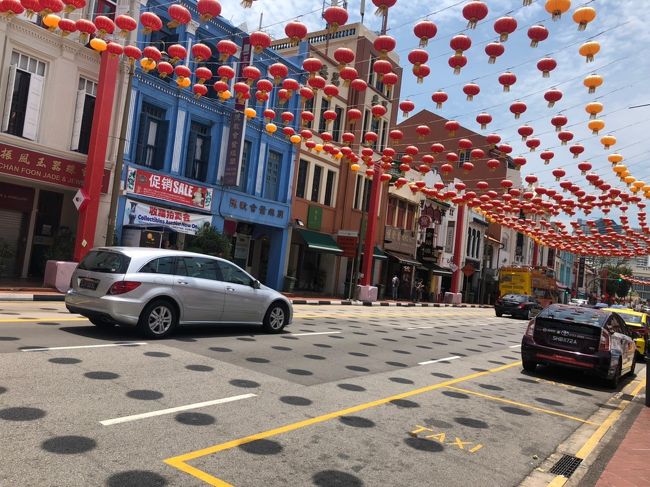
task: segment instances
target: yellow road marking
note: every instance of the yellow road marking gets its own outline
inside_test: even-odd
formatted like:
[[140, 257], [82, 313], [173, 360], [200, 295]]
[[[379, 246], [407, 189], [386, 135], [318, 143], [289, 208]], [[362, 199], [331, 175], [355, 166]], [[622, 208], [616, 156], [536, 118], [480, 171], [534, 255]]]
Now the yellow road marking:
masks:
[[409, 391], [326, 414], [237, 439], [163, 460], [167, 464], [199, 479], [210, 485], [218, 487], [232, 487], [232, 485], [186, 463], [192, 460], [226, 450], [258, 440], [268, 438], [340, 417], [385, 404], [395, 400], [411, 397], [417, 395], [495, 373], [521, 365], [520, 361], [508, 364], [482, 372], [478, 372], [454, 379]]
[[569, 419], [583, 423], [595, 425], [595, 423], [580, 418], [555, 411], [529, 404], [510, 400], [497, 396], [490, 395], [466, 389], [448, 386], [447, 388], [456, 391], [477, 396], [483, 398], [512, 405], [534, 410], [540, 412]]
[[[612, 412], [608, 416], [586, 441], [582, 447], [576, 452], [575, 456], [581, 459], [586, 459], [588, 455], [592, 453], [596, 446], [604, 436], [620, 417], [627, 406], [630, 404], [631, 400], [621, 400], [620, 407]], [[568, 478], [558, 474], [546, 487], [561, 487], [565, 485], [568, 480]], [[634, 387], [630, 394], [632, 398], [636, 397], [645, 385], [645, 378], [635, 386], [633, 381], [628, 387]]]
[[72, 317], [68, 318], [50, 317], [25, 318], [20, 317], [9, 319], [0, 319], [0, 323], [28, 322], [46, 321], [55, 322], [53, 321], [59, 322], [82, 321], [88, 321], [87, 318], [80, 317], [78, 318]]

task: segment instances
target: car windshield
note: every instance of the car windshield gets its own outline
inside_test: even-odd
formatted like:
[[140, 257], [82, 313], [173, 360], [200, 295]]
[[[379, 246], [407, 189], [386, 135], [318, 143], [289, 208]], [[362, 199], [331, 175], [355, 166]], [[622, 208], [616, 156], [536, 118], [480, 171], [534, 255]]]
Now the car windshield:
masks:
[[572, 322], [581, 324], [594, 325], [602, 327], [607, 316], [607, 314], [591, 308], [578, 307], [572, 306], [562, 306], [552, 305], [541, 312], [537, 317], [547, 319]]
[[624, 320], [627, 323], [641, 324], [642, 322], [642, 315], [637, 315], [629, 313], [626, 313], [622, 311], [617, 311], [617, 312]]
[[89, 252], [80, 263], [78, 269], [94, 272], [117, 274], [125, 274], [131, 258], [116, 252], [98, 250]]
[[504, 301], [505, 300], [521, 302], [527, 301], [529, 299], [526, 295], [508, 294], [503, 297]]

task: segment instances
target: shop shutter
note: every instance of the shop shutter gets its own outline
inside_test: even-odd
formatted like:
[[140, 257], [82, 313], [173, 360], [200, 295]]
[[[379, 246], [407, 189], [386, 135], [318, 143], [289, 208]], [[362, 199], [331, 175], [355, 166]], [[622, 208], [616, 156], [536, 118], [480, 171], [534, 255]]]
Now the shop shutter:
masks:
[[5, 132], [8, 130], [11, 112], [11, 108], [15, 84], [16, 74], [16, 66], [11, 65], [9, 71], [9, 77], [5, 99], [3, 116], [2, 121], [2, 131]]
[[18, 264], [16, 256], [20, 243], [20, 237], [25, 214], [17, 211], [0, 209], [0, 241], [8, 245], [15, 257], [4, 260], [4, 269], [0, 268], [0, 275], [3, 277], [13, 277], [19, 274]]
[[82, 89], [77, 91], [76, 105], [73, 126], [72, 138], [71, 145], [70, 149], [74, 151], [78, 150], [80, 141], [81, 129], [82, 124], [85, 105], [86, 90]]
[[34, 74], [30, 74], [30, 82], [23, 131], [23, 137], [32, 140], [36, 140], [40, 118], [40, 112], [44, 78]]

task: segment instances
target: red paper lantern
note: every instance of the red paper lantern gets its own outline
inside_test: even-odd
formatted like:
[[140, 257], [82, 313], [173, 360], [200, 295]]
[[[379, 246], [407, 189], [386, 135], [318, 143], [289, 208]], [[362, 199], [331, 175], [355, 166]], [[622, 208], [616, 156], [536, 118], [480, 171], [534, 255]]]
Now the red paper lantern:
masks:
[[358, 74], [357, 70], [351, 67], [342, 67], [339, 72], [341, 79], [345, 80], [344, 81], [344, 86], [349, 86], [352, 80], [354, 80], [358, 78]]
[[537, 62], [537, 68], [541, 71], [544, 78], [550, 77], [550, 71], [554, 70], [557, 66], [557, 62], [553, 59], [549, 57], [546, 57]]
[[568, 131], [562, 131], [558, 133], [558, 137], [561, 142], [561, 145], [567, 145], [569, 141], [570, 141], [574, 138], [574, 134], [572, 132]]
[[194, 84], [193, 87], [193, 92], [195, 96], [197, 99], [208, 94], [208, 89], [205, 85], [201, 84]]
[[527, 31], [528, 36], [531, 40], [530, 47], [537, 47], [538, 43], [548, 38], [549, 33], [545, 26], [541, 25], [534, 25], [529, 28], [528, 33]]
[[[64, 11], [66, 13], [70, 13], [77, 9], [83, 9], [86, 5], [86, 0], [63, 0], [64, 6], [65, 4]], [[4, 4], [6, 5], [12, 4], [14, 5], [19, 2], [13, 0], [11, 1]], [[22, 10], [19, 12], [12, 11], [16, 15], [23, 12]]]
[[301, 22], [297, 21], [290, 21], [285, 27], [285, 33], [291, 42], [292, 45], [296, 45], [300, 43], [307, 35], [308, 31], [307, 26]]
[[494, 29], [496, 33], [500, 35], [500, 41], [503, 42], [507, 41], [509, 34], [511, 34], [516, 30], [517, 26], [517, 22], [515, 18], [510, 16], [506, 16], [498, 19], [494, 22]]
[[350, 83], [350, 88], [356, 91], [361, 92], [365, 91], [366, 90], [368, 86], [366, 82], [363, 80], [358, 78], [353, 80]]
[[388, 88], [391, 89], [399, 80], [398, 75], [392, 72], [391, 72], [384, 74], [382, 83]]
[[364, 135], [364, 139], [365, 143], [369, 145], [372, 144], [376, 143], [378, 139], [378, 135], [374, 132], [366, 132]]
[[547, 91], [544, 95], [544, 99], [548, 102], [548, 106], [549, 108], [553, 107], [555, 103], [559, 101], [562, 97], [563, 95], [561, 91], [557, 89], [552, 89]]
[[375, 13], [379, 16], [387, 14], [389, 8], [393, 7], [396, 4], [397, 0], [372, 0], [373, 4], [378, 8]]
[[516, 101], [510, 105], [510, 111], [514, 114], [515, 118], [515, 119], [519, 119], [522, 113], [523, 113], [527, 110], [527, 106], [524, 102], [518, 101]]
[[387, 113], [387, 108], [380, 104], [378, 104], [371, 107], [371, 112], [375, 120], [379, 120], [382, 117]]
[[222, 62], [226, 62], [232, 56], [236, 54], [238, 50], [238, 46], [235, 42], [228, 40], [220, 40], [216, 45], [217, 50], [220, 54], [219, 59]]
[[235, 76], [235, 72], [233, 68], [224, 64], [217, 69], [217, 75], [220, 77], [221, 81], [226, 82], [234, 78]]
[[460, 126], [459, 122], [452, 120], [446, 122], [444, 126], [445, 128], [448, 132], [450, 136], [454, 136], [456, 132], [460, 127]]
[[519, 168], [525, 165], [527, 162], [526, 158], [525, 158], [521, 156], [517, 156], [519, 157], [515, 157], [512, 159], [514, 164], [517, 167], [515, 168]]
[[464, 174], [468, 174], [470, 172], [474, 169], [474, 164], [470, 162], [465, 162], [461, 165]]
[[419, 139], [423, 139], [428, 136], [430, 135], [431, 131], [430, 127], [426, 125], [418, 125], [415, 130], [417, 134]]
[[303, 62], [303, 69], [308, 72], [309, 72], [311, 77], [315, 76], [317, 72], [321, 71], [323, 64], [319, 59], [311, 57], [313, 58], [306, 58]]
[[554, 169], [552, 172], [553, 176], [555, 177], [556, 181], [560, 181], [561, 178], [565, 176], [566, 172], [565, 170], [561, 169]]
[[545, 165], [548, 165], [553, 158], [555, 154], [551, 151], [547, 151], [540, 152], [540, 157], [544, 162]]
[[443, 164], [440, 168], [440, 172], [444, 174], [442, 175], [448, 176], [453, 170], [453, 165], [449, 164]]
[[468, 83], [463, 87], [463, 91], [466, 95], [466, 99], [469, 101], [472, 101], [474, 96], [478, 95], [480, 92], [480, 86], [474, 83]]
[[433, 143], [431, 147], [431, 151], [438, 154], [444, 152], [445, 148], [445, 147], [443, 144], [439, 143]]
[[467, 59], [466, 57], [461, 55], [462, 56], [453, 56], [449, 58], [448, 62], [449, 66], [453, 68], [453, 73], [457, 75], [460, 74], [461, 70], [467, 63]]
[[[76, 32], [77, 30], [75, 21], [66, 18], [62, 18], [59, 22], [58, 27], [61, 31], [62, 36], [65, 37], [72, 33]], [[18, 0], [5, 0], [5, 7], [7, 6], [7, 2], [10, 4], [14, 4], [18, 3], [19, 4]]]
[[501, 164], [499, 160], [495, 159], [489, 159], [486, 163], [487, 166], [490, 171], [495, 171], [500, 165]]
[[522, 141], [526, 141], [528, 137], [532, 136], [534, 132], [534, 131], [533, 127], [526, 125], [519, 127], [518, 132], [521, 136], [522, 137]]
[[[19, 15], [25, 12], [25, 7], [21, 4], [19, 0], [5, 0], [0, 2], [0, 14], [5, 14], [9, 17]], [[75, 6], [71, 9], [74, 10]]]
[[455, 52], [455, 56], [462, 56], [464, 51], [468, 50], [471, 47], [472, 43], [471, 39], [467, 36], [463, 34], [458, 34], [453, 37], [450, 41], [450, 46]]
[[408, 117], [409, 113], [411, 112], [415, 109], [415, 105], [412, 101], [408, 100], [403, 100], [405, 101], [400, 102], [399, 107], [401, 111], [402, 109], [403, 115], [404, 117]]
[[267, 33], [259, 31], [254, 31], [256, 32], [251, 33], [249, 37], [251, 46], [254, 48], [254, 52], [259, 54], [260, 53], [271, 45], [271, 37]]
[[352, 108], [354, 109], [349, 109], [347, 112], [347, 119], [350, 123], [354, 124], [356, 121], [360, 120], [362, 116], [362, 112], [360, 110], [356, 109]]
[[428, 60], [429, 56], [426, 50], [420, 49], [415, 49], [410, 51], [408, 55], [408, 59], [415, 67], [419, 67], [420, 65], [425, 64]]
[[535, 138], [530, 138], [526, 141], [526, 145], [530, 150], [530, 152], [534, 152], [538, 146], [539, 147], [541, 145], [541, 141], [539, 139]]
[[162, 27], [162, 22], [160, 18], [155, 14], [151, 12], [143, 12], [140, 17], [140, 23], [143, 25], [145, 34], [148, 34], [154, 31], [159, 31]]
[[256, 88], [258, 92], [268, 93], [272, 91], [273, 89], [273, 83], [267, 79], [259, 79], [256, 84]]
[[244, 67], [241, 72], [243, 77], [246, 79], [246, 83], [250, 86], [257, 80], [261, 77], [261, 73], [259, 69], [254, 66], [250, 65]]
[[212, 52], [209, 46], [201, 43], [197, 43], [192, 45], [191, 49], [192, 55], [194, 59], [197, 63], [200, 63], [211, 58], [212, 56]]
[[167, 53], [171, 63], [173, 65], [186, 58], [187, 54], [186, 48], [179, 44], [173, 44], [167, 48]]
[[485, 157], [485, 152], [481, 149], [475, 148], [477, 149], [472, 149], [470, 155], [472, 159], [481, 159]]
[[[355, 52], [348, 48], [337, 48], [334, 52], [333, 56], [335, 60], [339, 63], [339, 71], [348, 64], [354, 62], [355, 56]], [[353, 78], [357, 77], [356, 73]]]
[[113, 20], [105, 16], [100, 15], [100, 16], [95, 17], [94, 23], [97, 30], [97, 37], [103, 38], [107, 35], [113, 34], [115, 27]]
[[492, 117], [487, 113], [479, 113], [481, 114], [477, 115], [476, 120], [480, 125], [482, 130], [486, 129], [488, 124], [492, 121]]
[[174, 29], [180, 25], [187, 25], [191, 20], [191, 14], [187, 8], [181, 5], [177, 4], [172, 4], [168, 9], [168, 14], [172, 20], [166, 24], [170, 29]]
[[380, 54], [380, 58], [386, 58], [388, 54], [395, 49], [396, 45], [396, 40], [392, 36], [386, 35], [380, 35], [375, 39], [373, 43], [374, 47]]
[[347, 10], [345, 8], [336, 6], [330, 6], [324, 10], [323, 17], [326, 21], [328, 25], [328, 31], [332, 33], [337, 31], [339, 28], [347, 23], [349, 18]]
[[413, 73], [416, 77], [417, 83], [419, 84], [423, 83], [424, 78], [428, 76], [430, 73], [430, 67], [425, 64], [423, 64], [418, 67], [414, 66], [413, 69]]
[[200, 67], [196, 69], [195, 74], [199, 84], [203, 84], [207, 81], [211, 79], [213, 75], [210, 69], [206, 67]]
[[124, 55], [128, 58], [130, 63], [133, 64], [134, 62], [142, 57], [142, 51], [138, 48], [134, 46], [128, 45], [124, 47]]
[[499, 76], [498, 79], [499, 83], [503, 85], [503, 90], [504, 92], [508, 92], [510, 91], [510, 87], [516, 83], [517, 79], [515, 74], [511, 72], [506, 72]]
[[551, 119], [551, 123], [555, 128], [556, 133], [561, 131], [563, 126], [565, 126], [568, 122], [568, 120], [566, 116], [560, 114], [555, 116]]
[[129, 15], [118, 15], [115, 20], [115, 24], [120, 30], [119, 35], [122, 37], [127, 37], [128, 33], [134, 31], [137, 27], [137, 21]]
[[54, 14], [59, 13], [64, 9], [64, 3], [60, 0], [39, 0], [41, 9], [39, 13], [42, 17], [44, 17], [50, 14]]
[[108, 42], [106, 51], [112, 56], [119, 56], [123, 54], [124, 50], [123, 46], [121, 44], [113, 42]]
[[334, 97], [339, 95], [339, 90], [337, 86], [331, 84], [327, 84], [323, 89], [323, 91], [327, 99], [330, 100]]
[[202, 22], [206, 22], [212, 19], [221, 15], [222, 8], [218, 0], [197, 0], [197, 9], [199, 13]]
[[377, 59], [373, 65], [373, 71], [379, 75], [380, 81], [383, 80], [383, 76], [388, 73], [392, 71], [392, 65], [389, 61], [382, 59]]
[[496, 61], [496, 58], [502, 55], [505, 51], [505, 47], [501, 43], [495, 42], [491, 42], [486, 45], [485, 49], [485, 53], [489, 56], [488, 63], [493, 65]]
[[569, 151], [573, 154], [573, 158], [576, 159], [580, 156], [579, 155], [583, 153], [585, 149], [583, 145], [577, 144], [573, 144], [569, 149]]
[[[291, 112], [286, 111], [281, 113], [280, 117], [284, 124], [290, 124], [294, 119], [295, 118], [292, 112]], [[310, 136], [308, 137], [306, 136], [310, 134], [305, 133], [303, 136], [301, 131], [301, 137], [308, 139], [312, 137]]]
[[511, 146], [507, 144], [501, 144], [500, 146], [499, 144], [498, 150], [505, 154], [510, 154], [512, 151], [513, 150]]
[[479, 21], [483, 20], [488, 14], [488, 8], [486, 4], [480, 1], [471, 1], [463, 7], [462, 13], [464, 17], [468, 20], [468, 28], [474, 29]]
[[162, 61], [158, 63], [156, 67], [159, 74], [159, 77], [164, 79], [165, 78], [172, 75], [174, 72], [174, 68], [170, 63]]
[[265, 109], [263, 113], [263, 116], [266, 122], [269, 122], [275, 119], [276, 115], [275, 111], [271, 109]]
[[307, 80], [307, 84], [312, 88], [315, 93], [319, 90], [324, 89], [327, 83], [327, 81], [322, 77], [317, 75], [317, 76], [312, 77]]
[[593, 168], [592, 167], [591, 163], [585, 161], [578, 164], [578, 168], [581, 172], [582, 175], [584, 175], [589, 171]]
[[434, 37], [437, 33], [437, 27], [432, 21], [428, 20], [424, 20], [415, 24], [413, 31], [415, 35], [420, 41], [419, 46], [421, 47], [425, 47], [428, 45], [428, 41]]
[[436, 103], [436, 108], [438, 109], [442, 108], [443, 103], [447, 101], [448, 99], [448, 94], [443, 91], [438, 91], [434, 92], [431, 97], [433, 102]]

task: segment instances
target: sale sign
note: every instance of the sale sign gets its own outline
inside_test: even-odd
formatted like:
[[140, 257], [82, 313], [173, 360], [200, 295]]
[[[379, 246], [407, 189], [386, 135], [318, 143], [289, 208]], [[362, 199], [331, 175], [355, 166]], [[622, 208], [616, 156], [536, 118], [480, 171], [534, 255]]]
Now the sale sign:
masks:
[[213, 189], [193, 184], [189, 182], [177, 179], [167, 175], [159, 174], [139, 169], [129, 168], [127, 178], [126, 188], [127, 192], [149, 197], [165, 201], [210, 211], [213, 198]]

